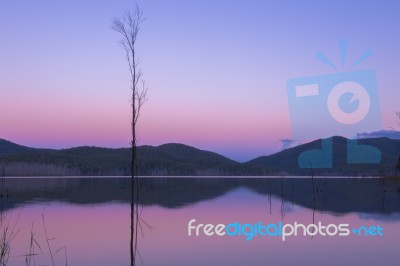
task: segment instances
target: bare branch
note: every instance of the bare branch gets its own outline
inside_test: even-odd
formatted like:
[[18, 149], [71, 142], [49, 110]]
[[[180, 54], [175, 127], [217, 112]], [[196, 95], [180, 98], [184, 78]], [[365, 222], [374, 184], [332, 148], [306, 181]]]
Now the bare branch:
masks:
[[[143, 74], [140, 69], [138, 69], [139, 62], [137, 58], [136, 53], [135, 46], [140, 27], [140, 24], [144, 21], [143, 17], [143, 13], [137, 5], [133, 13], [128, 12], [121, 18], [115, 18], [112, 20], [112, 24], [111, 28], [122, 35], [122, 40], [121, 38], [120, 43], [124, 50], [129, 69], [131, 82], [132, 96], [132, 131], [135, 131], [135, 126], [137, 122], [140, 112], [146, 97], [147, 89], [145, 86], [145, 82], [142, 80]], [[134, 143], [137, 141], [135, 139], [131, 141]], [[138, 85], [141, 83], [141, 86]]]
[[[137, 183], [138, 177], [136, 174], [136, 167], [137, 141], [136, 126], [143, 105], [146, 99], [147, 89], [143, 78], [143, 74], [139, 68], [138, 69], [139, 63], [136, 53], [135, 46], [141, 23], [144, 21], [142, 11], [137, 4], [133, 13], [128, 12], [121, 18], [113, 18], [111, 28], [122, 36], [120, 43], [125, 52], [125, 56], [128, 63], [131, 84], [130, 85], [132, 92], [131, 98], [132, 114], [131, 128], [132, 138], [130, 142], [132, 155], [131, 166], [131, 233], [130, 244], [131, 266], [135, 265], [135, 260], [137, 252], [137, 241], [138, 225], [140, 222], [138, 211], [139, 193], [135, 188], [135, 183]], [[136, 189], [139, 187], [136, 184]]]
[[135, 124], [136, 124], [138, 119], [140, 115], [140, 111], [141, 111], [143, 105], [147, 99], [147, 92], [148, 88], [146, 87], [145, 82], [144, 80], [141, 80], [142, 85], [140, 90], [136, 91], [136, 96], [135, 96], [137, 100], [137, 110], [135, 120]]

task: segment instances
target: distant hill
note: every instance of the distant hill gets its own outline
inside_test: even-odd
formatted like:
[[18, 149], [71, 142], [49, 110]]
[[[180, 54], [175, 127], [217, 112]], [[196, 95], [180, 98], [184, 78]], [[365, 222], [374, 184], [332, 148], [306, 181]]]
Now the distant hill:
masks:
[[[131, 152], [129, 148], [123, 148], [117, 149], [93, 147], [81, 147], [57, 150], [39, 149], [30, 148], [22, 146], [3, 140], [0, 143], [0, 176], [4, 170], [4, 176], [98, 176], [123, 176], [130, 175], [130, 170]], [[266, 174], [263, 167], [243, 165], [216, 153], [201, 150], [182, 144], [165, 144], [156, 147], [150, 146], [142, 146], [138, 148], [138, 158], [137, 167], [139, 175], [226, 175], [261, 175]]]
[[28, 152], [34, 151], [35, 149], [19, 145], [3, 139], [0, 139], [0, 156], [5, 156], [19, 154], [23, 153]]
[[[234, 175], [238, 176], [261, 175], [328, 175], [347, 176], [374, 175], [378, 176], [385, 175], [394, 175], [399, 174], [395, 168], [400, 152], [400, 140], [394, 140], [386, 138], [363, 139], [359, 140], [360, 144], [374, 145], [382, 152], [382, 164], [347, 164], [346, 145], [348, 139], [341, 137], [333, 137], [333, 168], [327, 169], [299, 169], [297, 159], [299, 154], [307, 150], [320, 148], [321, 140], [317, 140], [282, 151], [272, 155], [259, 157], [245, 163], [240, 163], [213, 152], [205, 151], [186, 145], [173, 143], [156, 146], [142, 146], [138, 148], [138, 162], [137, 167], [139, 175], [163, 176], [168, 175], [191, 176], [205, 176]], [[0, 140], [0, 175], [7, 176], [123, 176], [130, 175], [130, 167], [131, 153], [129, 148], [121, 148], [117, 149], [93, 147], [88, 146], [57, 150], [53, 149], [37, 149], [23, 146], [4, 140]]]
[[312, 175], [310, 174], [321, 175], [354, 176], [367, 175], [379, 176], [384, 175], [398, 175], [396, 167], [397, 161], [400, 154], [400, 140], [396, 140], [384, 138], [359, 139], [357, 144], [371, 145], [379, 149], [382, 156], [381, 164], [347, 164], [347, 139], [343, 137], [332, 137], [333, 145], [333, 161], [332, 168], [328, 169], [299, 169], [297, 157], [303, 152], [309, 150], [321, 148], [321, 140], [317, 140], [285, 150], [272, 155], [259, 157], [246, 163], [247, 165], [264, 167], [269, 168], [273, 168], [275, 172], [280, 172], [285, 175]]

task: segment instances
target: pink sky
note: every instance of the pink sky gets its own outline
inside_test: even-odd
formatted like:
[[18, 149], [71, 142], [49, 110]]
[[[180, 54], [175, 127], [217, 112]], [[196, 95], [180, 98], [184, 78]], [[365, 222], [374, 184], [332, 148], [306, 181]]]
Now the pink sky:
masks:
[[[148, 99], [143, 109], [139, 130], [139, 143], [149, 145], [177, 142], [217, 152], [234, 159], [242, 161], [279, 151], [281, 147], [280, 139], [292, 138], [286, 91], [286, 81], [291, 78], [335, 73], [349, 69], [333, 70], [314, 59], [316, 52], [322, 51], [336, 63], [340, 61], [337, 43], [343, 37], [349, 40], [349, 61], [353, 60], [367, 49], [373, 50], [373, 56], [355, 70], [376, 69], [383, 125], [384, 130], [397, 125], [393, 112], [399, 109], [398, 102], [400, 77], [395, 67], [400, 60], [399, 37], [390, 30], [399, 22], [398, 5], [365, 4], [360, 12], [360, 5], [350, 4], [344, 10], [338, 5], [289, 6], [278, 3], [257, 2], [247, 6], [240, 2], [230, 3], [198, 2], [188, 3], [176, 1], [169, 2], [139, 2], [144, 11], [146, 19], [139, 36], [138, 49], [142, 69], [149, 88]], [[130, 1], [106, 2], [76, 1], [55, 4], [50, 1], [35, 3], [27, 1], [22, 6], [12, 2], [0, 3], [0, 29], [3, 34], [0, 58], [0, 137], [26, 146], [56, 148], [89, 145], [112, 147], [127, 147], [130, 141], [129, 76], [123, 52], [117, 43], [119, 36], [110, 29], [110, 19], [121, 14], [130, 7]], [[344, 12], [344, 19], [339, 21], [331, 16], [337, 12]], [[329, 15], [321, 12], [330, 9]], [[353, 20], [355, 9], [357, 19]]]

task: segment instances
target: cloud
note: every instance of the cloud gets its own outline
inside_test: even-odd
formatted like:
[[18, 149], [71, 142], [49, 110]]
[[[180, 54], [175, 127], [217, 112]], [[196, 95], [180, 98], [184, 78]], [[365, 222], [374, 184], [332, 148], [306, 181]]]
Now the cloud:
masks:
[[400, 139], [400, 132], [399, 132], [392, 130], [379, 130], [381, 131], [376, 131], [368, 133], [358, 133], [357, 136], [358, 139], [373, 138], [377, 138], [386, 137], [392, 139]]

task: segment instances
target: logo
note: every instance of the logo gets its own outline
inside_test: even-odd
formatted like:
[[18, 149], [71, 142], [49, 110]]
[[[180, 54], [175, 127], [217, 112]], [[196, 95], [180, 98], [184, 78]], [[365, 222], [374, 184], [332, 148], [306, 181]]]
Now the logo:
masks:
[[336, 225], [336, 224], [323, 225], [321, 221], [316, 224], [310, 224], [306, 225], [296, 222], [283, 224], [282, 222], [265, 224], [260, 221], [256, 223], [250, 223], [242, 224], [238, 222], [234, 222], [226, 225], [224, 224], [219, 224], [215, 225], [210, 223], [197, 223], [196, 219], [191, 219], [188, 223], [187, 231], [189, 237], [193, 236], [198, 237], [202, 235], [208, 237], [225, 237], [243, 237], [247, 241], [249, 241], [256, 237], [276, 237], [281, 238], [282, 241], [286, 241], [289, 237], [304, 236], [309, 236], [313, 237], [319, 235], [325, 237], [332, 237], [336, 236], [343, 237], [347, 237], [351, 235], [351, 233], [356, 236], [368, 236], [372, 237], [379, 236], [383, 236], [383, 228], [380, 226], [362, 226], [356, 227], [350, 230], [350, 225], [346, 223]]
[[[377, 131], [381, 126], [380, 112], [377, 87], [376, 74], [374, 70], [365, 70], [342, 72], [330, 74], [290, 79], [287, 82], [287, 91], [293, 137], [300, 140], [310, 140], [321, 139], [321, 148], [302, 152], [298, 158], [298, 164], [300, 168], [332, 168], [332, 136], [340, 135], [349, 138], [347, 145], [347, 163], [381, 163], [381, 153], [377, 148], [369, 145], [360, 145], [354, 138], [359, 132]], [[337, 68], [328, 58], [321, 53], [317, 53], [317, 59], [332, 67]], [[365, 51], [352, 66], [356, 66], [372, 55], [371, 51]], [[347, 42], [341, 41], [340, 46], [343, 66], [345, 61]]]

